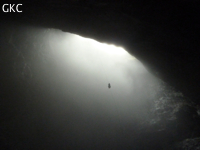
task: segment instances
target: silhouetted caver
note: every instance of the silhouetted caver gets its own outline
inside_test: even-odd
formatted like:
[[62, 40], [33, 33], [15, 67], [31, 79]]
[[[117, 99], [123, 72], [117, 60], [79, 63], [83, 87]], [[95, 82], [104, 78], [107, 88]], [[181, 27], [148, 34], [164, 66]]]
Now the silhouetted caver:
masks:
[[108, 87], [109, 88], [111, 88], [111, 84], [109, 82]]

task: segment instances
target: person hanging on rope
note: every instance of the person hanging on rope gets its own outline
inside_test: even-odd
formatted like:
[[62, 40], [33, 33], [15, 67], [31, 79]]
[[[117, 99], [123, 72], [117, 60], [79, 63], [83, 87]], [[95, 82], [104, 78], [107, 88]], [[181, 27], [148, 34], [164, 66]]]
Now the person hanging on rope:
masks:
[[108, 86], [109, 90], [111, 88], [111, 84], [109, 82]]

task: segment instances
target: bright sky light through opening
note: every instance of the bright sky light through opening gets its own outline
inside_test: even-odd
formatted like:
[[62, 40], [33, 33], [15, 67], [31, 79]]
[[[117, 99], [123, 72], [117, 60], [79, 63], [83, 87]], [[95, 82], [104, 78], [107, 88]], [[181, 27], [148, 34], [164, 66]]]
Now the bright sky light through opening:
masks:
[[[117, 107], [124, 119], [131, 120], [133, 116], [137, 118], [134, 114], [131, 118], [128, 114], [141, 111], [140, 105], [148, 105], [150, 95], [152, 95], [152, 90], [151, 85], [158, 83], [156, 78], [151, 75], [146, 69], [143, 64], [121, 47], [116, 46], [112, 44], [101, 43], [92, 39], [82, 37], [74, 34], [61, 32], [63, 31], [51, 29], [45, 33], [44, 40], [46, 44], [46, 48], [41, 50], [48, 54], [49, 61], [54, 64], [51, 72], [51, 76], [55, 76], [55, 83], [59, 83], [62, 88], [61, 91], [68, 97], [81, 109], [85, 112], [91, 111], [91, 114], [94, 110], [98, 111], [103, 110], [109, 114], [116, 115], [116, 109]], [[111, 83], [111, 89], [108, 88], [108, 83]], [[45, 72], [43, 76], [47, 76]], [[103, 107], [101, 110], [99, 106]], [[50, 80], [48, 82], [54, 82]]]

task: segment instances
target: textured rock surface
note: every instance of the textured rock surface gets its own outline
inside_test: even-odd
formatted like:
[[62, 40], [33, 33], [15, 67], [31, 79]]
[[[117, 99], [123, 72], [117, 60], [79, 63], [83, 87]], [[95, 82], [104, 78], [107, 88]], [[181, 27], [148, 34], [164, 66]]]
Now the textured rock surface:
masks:
[[47, 3], [42, 3], [38, 1], [34, 1], [34, 3], [24, 3], [23, 9], [23, 13], [1, 13], [2, 20], [17, 21], [17, 22], [52, 28], [57, 28], [84, 36], [93, 38], [101, 41], [113, 43], [124, 47], [146, 65], [155, 74], [157, 73], [158, 76], [180, 90], [197, 102], [199, 98], [198, 92], [200, 87], [199, 76], [199, 43], [198, 41], [199, 33], [198, 29], [199, 25], [198, 21], [199, 17], [199, 6], [197, 1], [181, 1], [177, 0], [172, 2], [139, 2], [134, 1], [131, 3], [127, 1], [121, 2], [103, 1], [56, 1], [51, 1]]
[[[199, 68], [200, 64], [199, 53], [199, 16], [199, 6], [197, 1], [178, 1], [157, 3], [153, 2], [144, 3], [134, 2], [130, 3], [126, 2], [116, 3], [109, 1], [91, 1], [85, 2], [80, 0], [72, 1], [52, 2], [44, 3], [34, 2], [34, 5], [30, 3], [23, 3], [23, 14], [11, 13], [5, 14], [1, 12], [1, 27], [0, 34], [1, 62], [3, 75], [1, 79], [1, 112], [11, 112], [1, 116], [1, 133], [3, 133], [1, 137], [2, 145], [12, 149], [18, 147], [23, 147], [28, 148], [28, 145], [17, 145], [16, 143], [24, 140], [29, 131], [26, 127], [37, 129], [37, 122], [30, 122], [36, 118], [30, 118], [31, 114], [26, 114], [25, 108], [29, 108], [33, 103], [35, 106], [39, 99], [51, 99], [46, 91], [42, 91], [32, 79], [31, 65], [33, 59], [43, 60], [43, 66], [46, 66], [44, 58], [49, 55], [41, 54], [31, 56], [22, 49], [35, 47], [33, 43], [29, 44], [29, 39], [26, 39], [20, 33], [20, 26], [24, 24], [50, 28], [57, 28], [67, 32], [75, 33], [87, 37], [93, 38], [97, 40], [122, 46], [146, 65], [149, 71], [164, 81], [160, 81], [160, 87], [156, 89], [156, 93], [152, 98], [152, 107], [149, 113], [149, 117], [137, 124], [130, 125], [119, 131], [121, 136], [118, 140], [122, 149], [129, 149], [133, 148], [137, 149], [199, 149], [199, 144], [200, 130], [199, 125], [200, 121], [199, 104], [200, 75]], [[49, 127], [44, 125], [46, 122], [45, 113], [39, 107], [36, 116], [40, 116], [39, 121], [42, 128]], [[17, 47], [23, 52], [17, 51], [13, 41], [19, 38], [25, 39], [27, 43], [18, 43]], [[9, 30], [4, 30], [6, 25], [15, 25]], [[40, 39], [34, 38], [37, 41], [35, 46], [43, 47], [39, 44]], [[21, 133], [12, 135], [15, 130], [21, 131]], [[13, 31], [15, 32], [15, 39], [11, 39]], [[116, 146], [114, 141], [108, 147]], [[25, 122], [22, 126], [18, 121], [21, 120]], [[25, 103], [27, 99], [33, 99], [29, 103]], [[39, 130], [49, 132], [48, 128]], [[19, 114], [18, 110], [19, 108], [24, 108]], [[137, 146], [132, 146], [137, 143], [141, 143]], [[18, 135], [23, 135], [21, 140]], [[14, 99], [20, 99], [17, 103]], [[54, 137], [52, 138], [57, 140], [60, 138]], [[58, 137], [57, 132], [53, 131]], [[15, 27], [19, 27], [17, 31]], [[16, 114], [15, 118], [12, 114]]]
[[180, 150], [189, 150], [187, 149], [194, 150], [199, 150], [200, 148], [200, 139], [198, 138], [190, 138], [192, 139], [187, 139], [181, 142], [178, 146]]

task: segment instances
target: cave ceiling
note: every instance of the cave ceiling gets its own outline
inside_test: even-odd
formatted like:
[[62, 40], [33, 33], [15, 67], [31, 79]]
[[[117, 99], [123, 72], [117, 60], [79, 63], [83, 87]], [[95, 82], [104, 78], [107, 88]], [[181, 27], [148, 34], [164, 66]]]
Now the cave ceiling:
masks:
[[200, 14], [199, 3], [198, 1], [176, 0], [172, 2], [168, 1], [157, 2], [155, 1], [130, 1], [124, 1], [120, 2], [112, 1], [100, 1], [64, 0], [56, 1], [52, 0], [47, 2], [35, 1], [28, 1], [21, 2], [23, 5], [23, 13], [5, 13], [1, 12], [1, 23], [5, 23], [17, 25], [31, 25], [48, 28], [55, 28], [67, 32], [78, 34], [82, 36], [92, 38], [101, 42], [110, 43], [124, 47], [128, 52], [138, 58], [152, 73], [170, 84], [183, 92], [186, 96], [190, 97], [193, 101], [198, 102], [199, 98], [200, 80], [200, 73], [199, 69], [200, 63], [199, 56], [200, 52], [199, 39], [199, 18]]

